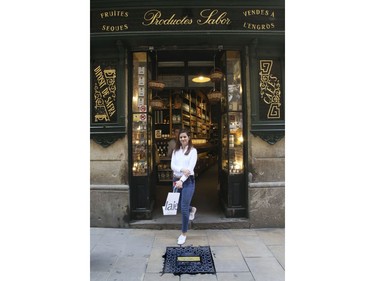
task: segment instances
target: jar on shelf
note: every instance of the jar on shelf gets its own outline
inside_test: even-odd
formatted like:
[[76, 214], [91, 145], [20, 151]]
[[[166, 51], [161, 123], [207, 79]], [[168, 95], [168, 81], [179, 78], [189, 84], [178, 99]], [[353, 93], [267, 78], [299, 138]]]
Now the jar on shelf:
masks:
[[182, 104], [182, 99], [180, 95], [178, 93], [176, 96], [175, 94], [174, 100], [174, 104], [173, 104], [175, 109], [180, 109]]

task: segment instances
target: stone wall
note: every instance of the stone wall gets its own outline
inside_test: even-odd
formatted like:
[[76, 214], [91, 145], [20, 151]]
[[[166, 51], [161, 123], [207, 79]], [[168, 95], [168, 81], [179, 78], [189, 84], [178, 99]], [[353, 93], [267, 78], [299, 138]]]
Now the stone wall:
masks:
[[281, 227], [285, 227], [285, 186], [284, 182], [276, 182], [272, 183], [268, 182], [264, 182], [262, 183], [250, 183], [248, 190], [249, 214], [250, 227], [253, 228]]
[[95, 227], [111, 227], [120, 228], [129, 227], [130, 212], [129, 201], [129, 186], [125, 185], [91, 185], [90, 196], [90, 226]]
[[285, 227], [285, 138], [272, 145], [267, 143], [260, 138], [251, 135], [250, 138], [249, 158], [249, 163], [251, 163], [252, 175], [249, 174], [248, 199], [250, 227], [256, 228], [263, 227]]
[[250, 160], [249, 162], [255, 171], [253, 174], [253, 182], [278, 182], [285, 181], [285, 138], [281, 139], [276, 143], [272, 145], [264, 141], [259, 137], [254, 137], [252, 134], [250, 137], [250, 149], [249, 147], [250, 155]]
[[128, 173], [129, 169], [128, 148], [128, 142], [127, 137], [118, 140], [107, 148], [104, 148], [92, 140], [90, 142], [90, 191], [90, 225], [93, 227], [128, 227], [130, 211], [129, 198], [129, 184]]
[[126, 184], [129, 182], [128, 175], [127, 171], [129, 171], [128, 162], [129, 164], [128, 153], [128, 143], [127, 137], [118, 140], [107, 148], [105, 148], [91, 140], [90, 143], [90, 184], [100, 184], [111, 185]]

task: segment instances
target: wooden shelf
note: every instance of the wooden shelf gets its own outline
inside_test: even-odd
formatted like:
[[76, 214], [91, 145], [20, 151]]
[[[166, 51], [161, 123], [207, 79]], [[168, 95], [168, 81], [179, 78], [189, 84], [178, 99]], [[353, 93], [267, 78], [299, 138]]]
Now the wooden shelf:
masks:
[[[154, 122], [157, 115], [159, 122], [154, 124], [154, 128], [162, 130], [163, 134], [171, 135], [171, 131], [174, 127], [187, 128], [190, 130], [194, 139], [203, 139], [207, 140], [211, 135], [211, 123], [209, 110], [206, 106], [208, 102], [207, 98], [203, 93], [196, 89], [188, 89], [190, 90], [171, 88], [165, 88], [159, 95], [163, 97], [164, 100], [169, 100], [166, 104], [166, 109], [156, 110], [154, 111], [153, 120]], [[207, 168], [210, 163], [217, 163], [217, 157], [211, 157], [217, 154], [217, 146], [210, 143], [205, 144], [195, 144], [194, 147], [197, 147], [198, 153], [205, 154], [199, 158], [196, 168], [197, 168], [197, 175]], [[172, 173], [171, 169], [161, 168], [163, 169], [158, 169], [158, 183], [167, 183], [171, 182], [170, 178]], [[162, 155], [165, 155], [166, 143], [172, 138], [165, 138], [154, 139], [157, 146], [162, 148]], [[172, 159], [161, 155], [160, 160], [162, 166]], [[175, 98], [175, 94], [178, 89], [180, 99], [177, 104]], [[211, 160], [215, 158], [216, 160]]]

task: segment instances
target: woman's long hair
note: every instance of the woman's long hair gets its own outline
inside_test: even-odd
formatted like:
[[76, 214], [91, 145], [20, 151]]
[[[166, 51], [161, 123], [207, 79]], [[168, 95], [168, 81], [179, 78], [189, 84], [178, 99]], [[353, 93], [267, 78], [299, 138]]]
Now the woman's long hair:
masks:
[[186, 150], [185, 155], [188, 155], [190, 153], [191, 147], [193, 147], [191, 135], [189, 130], [184, 128], [180, 130], [176, 141], [177, 141], [174, 151], [175, 152], [179, 150], [180, 149], [182, 149], [182, 145], [180, 141], [180, 136], [182, 133], [186, 133], [189, 138], [187, 152]]

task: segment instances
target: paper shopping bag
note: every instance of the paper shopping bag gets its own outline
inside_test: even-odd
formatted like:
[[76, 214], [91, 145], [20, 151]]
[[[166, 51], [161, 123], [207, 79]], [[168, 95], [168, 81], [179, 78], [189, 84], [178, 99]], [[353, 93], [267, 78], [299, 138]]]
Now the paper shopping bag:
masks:
[[169, 192], [164, 206], [162, 206], [163, 214], [164, 215], [176, 215], [177, 213], [178, 204], [179, 200], [180, 194], [175, 188], [174, 191], [175, 192]]

